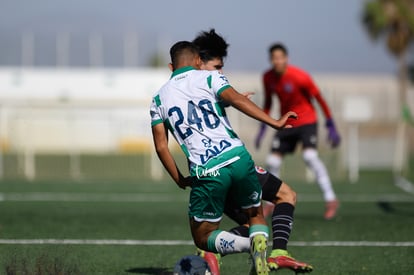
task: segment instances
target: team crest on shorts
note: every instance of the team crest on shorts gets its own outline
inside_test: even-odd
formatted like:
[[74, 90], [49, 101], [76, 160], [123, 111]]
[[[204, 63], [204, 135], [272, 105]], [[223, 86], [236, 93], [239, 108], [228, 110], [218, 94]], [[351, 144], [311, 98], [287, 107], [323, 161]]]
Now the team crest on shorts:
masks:
[[266, 174], [267, 172], [265, 169], [259, 166], [255, 166], [255, 169], [257, 173], [262, 174]]

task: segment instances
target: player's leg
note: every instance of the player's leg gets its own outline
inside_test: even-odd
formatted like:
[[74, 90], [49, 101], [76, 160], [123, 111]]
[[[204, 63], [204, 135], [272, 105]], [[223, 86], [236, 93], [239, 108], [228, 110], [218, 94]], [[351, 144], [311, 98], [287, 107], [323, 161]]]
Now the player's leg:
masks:
[[268, 228], [262, 212], [261, 201], [262, 192], [260, 184], [256, 175], [256, 172], [253, 161], [247, 151], [245, 151], [240, 153], [240, 159], [235, 164], [231, 164], [233, 171], [233, 191], [237, 202], [245, 212], [249, 220], [249, 237], [251, 240], [251, 255], [253, 260], [254, 274], [268, 274], [268, 270], [266, 258], [267, 250]]
[[190, 219], [190, 225], [193, 239], [197, 247], [203, 250], [224, 255], [243, 252], [249, 253], [250, 249], [250, 243], [249, 238], [238, 236], [232, 233], [225, 231], [219, 229], [219, 223], [210, 222], [206, 221], [198, 222], [193, 219]]
[[276, 270], [282, 268], [288, 268], [298, 272], [309, 272], [313, 270], [312, 266], [306, 263], [298, 261], [289, 254], [287, 250], [287, 246], [293, 225], [294, 217], [294, 211], [296, 203], [296, 192], [288, 185], [272, 175], [270, 175], [263, 187], [263, 199], [274, 202], [275, 206], [272, 217], [272, 239], [273, 237], [272, 251], [267, 259], [269, 268], [272, 270]]
[[268, 274], [269, 270], [267, 264], [267, 252], [268, 232], [268, 228], [262, 212], [262, 207], [259, 200], [259, 204], [256, 208], [257, 203], [255, 206], [245, 209], [246, 214], [249, 218], [249, 235], [251, 246], [251, 255], [253, 263], [250, 274], [264, 275]]
[[336, 214], [337, 209], [339, 204], [332, 186], [331, 180], [325, 165], [321, 160], [318, 155], [317, 149], [317, 126], [316, 124], [301, 126], [301, 131], [303, 147], [303, 158], [307, 166], [312, 170], [316, 177], [316, 180], [323, 194], [324, 199], [326, 203], [325, 219], [332, 219]]
[[189, 208], [190, 224], [193, 239], [197, 247], [204, 250], [224, 255], [241, 252], [248, 252], [250, 248], [249, 238], [238, 236], [229, 232], [219, 230], [219, 223], [222, 217], [226, 197], [228, 190], [231, 185], [231, 177], [227, 167], [223, 167], [216, 176], [207, 176], [198, 178], [194, 181], [190, 195], [190, 204]]
[[[273, 212], [272, 219], [273, 240], [272, 251], [267, 261], [270, 269], [275, 270], [282, 268], [289, 268], [296, 271], [309, 272], [313, 269], [311, 265], [298, 261], [291, 257], [287, 251], [287, 245], [293, 225], [293, 215], [296, 202], [296, 194], [286, 183], [282, 183], [281, 180], [260, 167], [256, 166], [256, 174], [262, 186], [262, 199], [276, 205]], [[231, 232], [243, 236], [248, 236], [249, 232], [248, 224], [246, 224], [247, 218], [242, 216], [236, 206], [231, 201], [227, 201], [225, 213], [241, 225], [232, 229]]]
[[297, 132], [295, 128], [290, 129], [285, 129], [282, 131], [277, 131], [272, 142], [271, 147], [271, 152], [268, 156], [266, 160], [266, 165], [269, 172], [277, 177], [281, 176], [280, 175], [280, 170], [282, 163], [284, 154], [292, 153], [295, 149], [298, 139]]

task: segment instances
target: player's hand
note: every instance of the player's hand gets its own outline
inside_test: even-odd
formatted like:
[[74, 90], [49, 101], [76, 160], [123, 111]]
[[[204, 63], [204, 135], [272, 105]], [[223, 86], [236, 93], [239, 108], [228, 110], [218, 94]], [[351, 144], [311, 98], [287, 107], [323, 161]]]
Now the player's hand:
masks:
[[260, 126], [260, 128], [258, 133], [255, 139], [255, 148], [258, 149], [259, 149], [263, 138], [265, 134], [267, 128], [265, 123], [262, 123]]
[[240, 94], [244, 96], [248, 99], [252, 99], [250, 98], [256, 93], [254, 92], [243, 92]]
[[336, 129], [334, 122], [332, 119], [327, 119], [326, 124], [326, 125], [328, 132], [328, 141], [332, 148], [335, 148], [339, 146], [340, 144], [341, 139], [339, 134]]
[[274, 126], [274, 128], [278, 129], [278, 130], [286, 128], [292, 128], [293, 126], [289, 124], [287, 124], [288, 119], [292, 118], [294, 119], [298, 119], [298, 115], [294, 112], [292, 111], [288, 111], [290, 112], [285, 113], [277, 122]]
[[192, 185], [192, 177], [188, 176], [186, 177], [184, 177], [180, 178], [179, 182], [176, 184], [182, 189], [186, 189], [186, 187], [191, 187]]

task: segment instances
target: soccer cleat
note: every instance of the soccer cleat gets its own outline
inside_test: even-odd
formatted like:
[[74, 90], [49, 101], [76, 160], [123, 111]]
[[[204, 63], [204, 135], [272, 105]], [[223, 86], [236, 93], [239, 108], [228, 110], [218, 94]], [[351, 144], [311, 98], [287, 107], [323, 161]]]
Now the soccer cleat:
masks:
[[251, 243], [251, 256], [253, 261], [252, 265], [252, 269], [250, 273], [250, 274], [261, 275], [265, 275], [269, 274], [269, 270], [267, 264], [266, 258], [267, 248], [267, 239], [264, 235], [260, 234], [253, 236]]
[[326, 202], [326, 208], [324, 216], [325, 219], [328, 220], [332, 219], [336, 216], [337, 210], [339, 207], [339, 201], [335, 199], [336, 200]]
[[214, 275], [220, 275], [220, 261], [221, 257], [220, 254], [217, 254], [199, 249], [197, 247], [197, 252], [196, 254], [204, 259], [207, 263], [210, 268], [211, 274]]
[[296, 273], [305, 273], [310, 272], [314, 269], [313, 268], [312, 266], [306, 263], [300, 262], [293, 258], [286, 250], [278, 249], [274, 249], [271, 253], [271, 254], [267, 260], [268, 266], [271, 270], [277, 270], [283, 268], [287, 268], [292, 270]]

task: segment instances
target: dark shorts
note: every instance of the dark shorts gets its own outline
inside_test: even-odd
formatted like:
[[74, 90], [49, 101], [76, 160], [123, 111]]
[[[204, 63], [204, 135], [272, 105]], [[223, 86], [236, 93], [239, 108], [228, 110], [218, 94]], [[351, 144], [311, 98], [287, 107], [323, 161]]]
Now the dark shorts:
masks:
[[[278, 178], [259, 166], [255, 166], [256, 174], [262, 188], [262, 199], [266, 201], [273, 202], [280, 188], [282, 181]], [[240, 225], [248, 223], [248, 218], [240, 207], [238, 207], [236, 202], [228, 195], [224, 209], [224, 213], [230, 218]]]
[[293, 128], [285, 129], [277, 131], [272, 142], [271, 151], [277, 153], [284, 154], [293, 153], [295, 150], [298, 143], [302, 143], [303, 148], [317, 148], [317, 124], [315, 123], [313, 124], [309, 124]]

